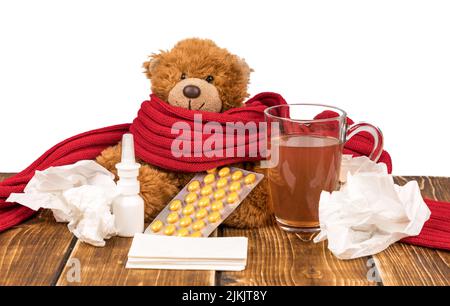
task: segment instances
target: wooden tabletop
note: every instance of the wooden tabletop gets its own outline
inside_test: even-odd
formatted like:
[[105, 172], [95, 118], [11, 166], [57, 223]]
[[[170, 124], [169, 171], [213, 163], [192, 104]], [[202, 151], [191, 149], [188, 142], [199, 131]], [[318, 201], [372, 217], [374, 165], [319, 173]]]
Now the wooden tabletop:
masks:
[[[347, 261], [340, 261], [332, 255], [324, 243], [303, 242], [296, 235], [283, 232], [274, 225], [254, 230], [241, 230], [222, 227], [217, 232], [217, 236], [245, 236], [249, 238], [248, 261], [247, 268], [241, 272], [147, 270], [133, 270], [125, 269], [128, 251], [131, 244], [131, 239], [115, 237], [107, 241], [106, 247], [98, 248], [79, 242], [68, 230], [66, 225], [56, 223], [51, 213], [47, 211], [24, 223], [0, 234], [0, 285], [371, 285], [450, 285], [450, 252], [440, 251], [398, 243], [391, 246], [385, 251], [373, 256]], [[403, 184], [412, 179], [417, 180], [425, 197], [439, 200], [450, 201], [450, 178], [426, 177], [396, 177], [397, 183]], [[0, 173], [0, 181], [9, 175]]]

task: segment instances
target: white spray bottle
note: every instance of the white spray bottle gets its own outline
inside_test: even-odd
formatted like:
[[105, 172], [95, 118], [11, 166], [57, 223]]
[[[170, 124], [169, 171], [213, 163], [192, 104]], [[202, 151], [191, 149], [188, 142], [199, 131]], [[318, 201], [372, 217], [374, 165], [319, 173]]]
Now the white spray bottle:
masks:
[[135, 162], [134, 142], [132, 134], [124, 134], [122, 140], [122, 149], [121, 162], [115, 165], [118, 172], [119, 180], [117, 184], [120, 194], [113, 202], [113, 213], [115, 217], [115, 224], [119, 236], [124, 237], [132, 237], [137, 233], [142, 233], [144, 230], [144, 200], [139, 196], [140, 188], [138, 179], [140, 164]]

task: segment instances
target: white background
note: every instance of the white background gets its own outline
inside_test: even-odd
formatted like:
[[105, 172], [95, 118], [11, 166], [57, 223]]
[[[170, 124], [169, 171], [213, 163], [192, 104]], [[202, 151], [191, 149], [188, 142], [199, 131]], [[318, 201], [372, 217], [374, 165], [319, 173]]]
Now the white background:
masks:
[[211, 38], [220, 45], [245, 58], [254, 70], [250, 91], [252, 95], [262, 91], [280, 92], [290, 103], [311, 101], [335, 105], [345, 109], [353, 119], [371, 122], [381, 127], [385, 135], [385, 147], [392, 155], [395, 174], [437, 175], [450, 176], [449, 150], [450, 112], [450, 1], [396, 1], [319, 1], [241, 1], [165, 1], [46, 1], [1, 0], [0, 8], [0, 172], [19, 171], [56, 143], [77, 133], [104, 126], [127, 122], [133, 119], [141, 102], [148, 97], [150, 85], [142, 73], [141, 64], [151, 52], [169, 48], [180, 39], [193, 36]]

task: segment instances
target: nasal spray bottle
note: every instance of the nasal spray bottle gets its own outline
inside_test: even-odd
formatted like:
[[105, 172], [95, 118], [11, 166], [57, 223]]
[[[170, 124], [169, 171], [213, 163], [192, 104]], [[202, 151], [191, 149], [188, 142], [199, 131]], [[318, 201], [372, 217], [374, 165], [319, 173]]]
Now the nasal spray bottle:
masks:
[[121, 162], [115, 165], [118, 172], [119, 180], [117, 184], [120, 194], [113, 202], [113, 213], [115, 217], [115, 224], [119, 236], [124, 237], [132, 237], [137, 233], [142, 233], [144, 230], [144, 200], [139, 196], [140, 188], [138, 179], [140, 164], [135, 162], [134, 142], [132, 134], [124, 134], [122, 140], [122, 149]]

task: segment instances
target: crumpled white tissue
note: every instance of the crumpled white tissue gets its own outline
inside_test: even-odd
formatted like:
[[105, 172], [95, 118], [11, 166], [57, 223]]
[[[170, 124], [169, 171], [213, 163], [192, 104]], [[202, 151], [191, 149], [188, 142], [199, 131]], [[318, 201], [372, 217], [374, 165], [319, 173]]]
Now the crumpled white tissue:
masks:
[[6, 201], [11, 202], [16, 202], [35, 210], [42, 208], [51, 209], [57, 222], [68, 222], [68, 229], [80, 240], [95, 246], [104, 246], [107, 239], [117, 234], [114, 217], [111, 212], [112, 201], [118, 194], [113, 174], [92, 160], [83, 160], [74, 164], [57, 167], [51, 167], [43, 171], [37, 171], [25, 188], [23, 193], [12, 193]]
[[343, 155], [342, 158], [340, 173], [340, 182], [346, 183], [347, 178], [347, 174], [350, 173], [354, 175], [361, 173], [372, 173], [383, 174], [387, 173], [387, 169], [386, 164], [382, 163], [376, 163], [371, 160], [365, 156], [357, 157], [353, 157], [350, 155]]
[[347, 175], [346, 184], [342, 186], [340, 190], [330, 193], [325, 191], [321, 193], [319, 208], [320, 232], [314, 240], [315, 243], [328, 239], [328, 247], [333, 254], [340, 259], [352, 259], [375, 254], [384, 250], [393, 243], [408, 236], [415, 236], [419, 234], [424, 224], [429, 218], [431, 214], [420, 193], [419, 187], [416, 181], [412, 181], [403, 186], [395, 185], [392, 175], [388, 174], [385, 166], [376, 164], [366, 157], [359, 157], [348, 160], [344, 170]]

